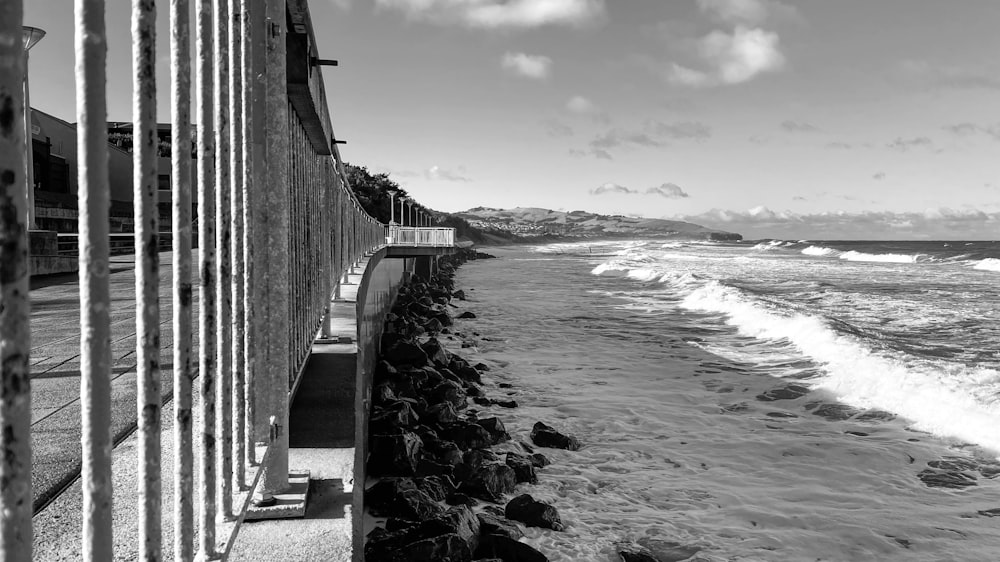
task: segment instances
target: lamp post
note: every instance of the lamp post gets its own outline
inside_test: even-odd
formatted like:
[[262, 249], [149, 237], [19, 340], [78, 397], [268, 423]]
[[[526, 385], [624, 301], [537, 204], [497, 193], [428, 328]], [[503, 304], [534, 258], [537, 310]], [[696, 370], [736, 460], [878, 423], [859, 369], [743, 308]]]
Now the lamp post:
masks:
[[401, 197], [400, 204], [400, 221], [401, 225], [405, 225], [403, 210], [404, 203], [405, 199], [405, 197]]
[[28, 62], [29, 62], [29, 50], [45, 36], [46, 32], [38, 27], [22, 26], [24, 50], [24, 79], [23, 84], [24, 106], [24, 120], [26, 147], [26, 172], [25, 176], [27, 196], [27, 224], [29, 231], [37, 228], [35, 220], [34, 179], [33, 148], [33, 135], [32, 135]]
[[395, 223], [394, 214], [394, 197], [398, 192], [394, 190], [388, 190], [390, 198], [390, 225], [393, 225]]

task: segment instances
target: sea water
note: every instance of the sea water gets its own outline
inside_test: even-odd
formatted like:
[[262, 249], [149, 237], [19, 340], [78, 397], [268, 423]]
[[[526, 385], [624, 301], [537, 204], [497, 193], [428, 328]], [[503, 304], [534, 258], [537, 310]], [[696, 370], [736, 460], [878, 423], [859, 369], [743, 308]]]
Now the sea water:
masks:
[[533, 422], [542, 420], [582, 440], [580, 451], [543, 450], [554, 463], [540, 471], [540, 483], [518, 488], [556, 506], [567, 528], [563, 533], [529, 528], [527, 540], [554, 560], [614, 561], [622, 543], [674, 543], [700, 550], [691, 560], [1000, 560], [1000, 296], [1000, 242], [857, 242], [773, 241], [733, 244], [633, 240], [490, 249], [499, 259], [468, 262], [456, 278], [469, 297], [460, 305], [478, 318], [457, 321], [455, 329], [476, 339], [476, 346], [459, 351], [471, 361], [487, 363], [487, 392], [496, 397], [511, 393], [519, 409], [481, 408], [481, 415], [501, 415], [514, 439], [527, 441]]

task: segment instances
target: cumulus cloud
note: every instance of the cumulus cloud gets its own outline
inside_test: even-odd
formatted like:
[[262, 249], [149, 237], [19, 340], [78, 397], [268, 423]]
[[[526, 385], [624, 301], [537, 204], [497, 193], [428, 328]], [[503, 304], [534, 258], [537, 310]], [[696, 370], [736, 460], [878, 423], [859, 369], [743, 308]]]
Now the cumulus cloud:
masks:
[[596, 148], [592, 148], [588, 150], [574, 149], [569, 149], [569, 155], [580, 158], [589, 157], [593, 157], [597, 159], [608, 160], [613, 160], [612, 156], [607, 150]]
[[877, 181], [885, 180], [886, 176], [887, 175], [883, 172], [878, 172], [874, 174], [873, 174], [872, 178]]
[[701, 11], [708, 14], [717, 21], [733, 24], [760, 25], [769, 19], [799, 19], [798, 11], [793, 7], [773, 0], [698, 0], [698, 5]]
[[853, 145], [845, 142], [836, 141], [834, 142], [829, 142], [824, 146], [828, 149], [849, 150], [853, 148]]
[[520, 53], [506, 52], [502, 58], [501, 63], [502, 67], [509, 72], [516, 75], [534, 79], [545, 79], [550, 75], [553, 62], [551, 58], [540, 55], [531, 55], [524, 53]]
[[922, 60], [905, 60], [898, 66], [898, 73], [904, 80], [929, 89], [954, 89], [975, 90], [979, 89], [994, 90], [1000, 89], [1000, 78], [996, 68], [987, 68], [956, 65], [934, 65]]
[[784, 131], [792, 133], [805, 133], [818, 132], [820, 129], [812, 124], [807, 122], [796, 121], [790, 120], [786, 120], [779, 125]]
[[631, 145], [645, 147], [657, 147], [662, 145], [662, 142], [654, 138], [648, 133], [640, 131], [631, 131], [620, 128], [614, 128], [597, 136], [589, 143], [592, 148], [606, 149]]
[[609, 182], [589, 191], [590, 195], [619, 194], [638, 194], [637, 190], [630, 189], [619, 184]]
[[654, 148], [668, 145], [672, 141], [683, 141], [688, 140], [703, 141], [711, 137], [712, 132], [710, 127], [700, 122], [694, 121], [681, 121], [669, 123], [652, 120], [646, 122], [641, 128], [633, 129], [614, 127], [594, 137], [589, 143], [591, 150], [600, 150], [605, 152], [615, 148]]
[[929, 148], [933, 146], [933, 141], [927, 137], [917, 137], [909, 139], [905, 139], [901, 137], [897, 137], [896, 139], [886, 144], [886, 147], [901, 152], [906, 152], [915, 148]]
[[605, 0], [376, 0], [376, 8], [401, 12], [409, 19], [443, 25], [463, 25], [468, 27], [493, 29], [504, 28], [531, 28], [549, 25], [585, 26], [601, 20], [605, 13]]
[[689, 139], [700, 141], [706, 140], [711, 137], [712, 133], [711, 128], [703, 123], [695, 121], [683, 121], [671, 123], [665, 123], [658, 121], [651, 121], [646, 124], [646, 129], [661, 137], [679, 140]]
[[981, 134], [988, 135], [996, 140], [1000, 140], [1000, 124], [992, 125], [980, 125], [969, 122], [963, 122], [942, 127], [942, 129], [958, 136], [971, 136]]
[[548, 119], [541, 121], [547, 135], [556, 138], [573, 136], [575, 133], [572, 127], [556, 119]]
[[645, 194], [658, 195], [665, 198], [672, 199], [683, 198], [687, 198], [690, 196], [679, 186], [672, 183], [664, 183], [659, 186], [654, 186], [647, 189]]
[[465, 182], [471, 182], [472, 180], [464, 175], [464, 169], [460, 168], [456, 171], [447, 170], [435, 165], [425, 171], [424, 175], [426, 179], [434, 181]]
[[573, 113], [584, 114], [593, 114], [599, 112], [599, 107], [586, 97], [577, 95], [571, 98], [567, 101], [566, 108]]
[[708, 66], [708, 70], [697, 70], [673, 63], [667, 73], [668, 80], [676, 84], [694, 87], [737, 84], [746, 82], [765, 72], [777, 72], [785, 66], [786, 59], [780, 48], [779, 37], [776, 33], [739, 25], [730, 33], [719, 30], [713, 31], [698, 41], [698, 53], [703, 62]]
[[938, 208], [920, 212], [871, 211], [852, 213], [837, 211], [809, 214], [801, 214], [788, 211], [776, 212], [762, 206], [744, 211], [714, 209], [705, 213], [680, 217], [684, 220], [711, 227], [741, 233], [747, 238], [824, 239], [928, 239], [932, 240], [951, 239], [994, 239], [1000, 226], [1000, 212], [989, 213], [976, 209], [955, 210], [946, 208]]

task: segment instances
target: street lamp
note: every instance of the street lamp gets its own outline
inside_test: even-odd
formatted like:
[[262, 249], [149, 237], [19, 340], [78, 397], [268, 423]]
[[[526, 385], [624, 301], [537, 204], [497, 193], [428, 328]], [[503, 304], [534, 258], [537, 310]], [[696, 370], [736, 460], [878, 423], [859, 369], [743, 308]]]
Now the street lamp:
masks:
[[390, 225], [393, 225], [395, 223], [394, 216], [394, 200], [393, 202], [394, 197], [398, 192], [394, 190], [388, 190], [390, 198]]
[[27, 223], [29, 230], [36, 229], [35, 216], [34, 185], [33, 142], [31, 119], [30, 96], [28, 62], [28, 51], [46, 35], [45, 31], [39, 28], [27, 26], [22, 26], [24, 50], [24, 77], [23, 86], [24, 108], [24, 120], [26, 147], [26, 186], [28, 205]]
[[401, 197], [400, 204], [400, 221], [401, 225], [405, 225], [403, 206], [404, 206], [405, 197]]

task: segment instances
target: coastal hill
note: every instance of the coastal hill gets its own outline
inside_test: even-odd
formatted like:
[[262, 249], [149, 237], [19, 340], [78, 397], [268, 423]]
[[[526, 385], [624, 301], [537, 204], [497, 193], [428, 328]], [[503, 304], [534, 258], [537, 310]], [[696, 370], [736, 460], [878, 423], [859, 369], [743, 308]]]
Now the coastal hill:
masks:
[[742, 240], [741, 234], [711, 229], [697, 224], [681, 221], [629, 217], [618, 215], [604, 215], [582, 211], [569, 212], [530, 207], [526, 208], [502, 209], [476, 207], [463, 212], [450, 214], [464, 220], [472, 227], [482, 231], [509, 234], [525, 238], [542, 237], [602, 238], [611, 237], [652, 237], [678, 239], [723, 240]]

